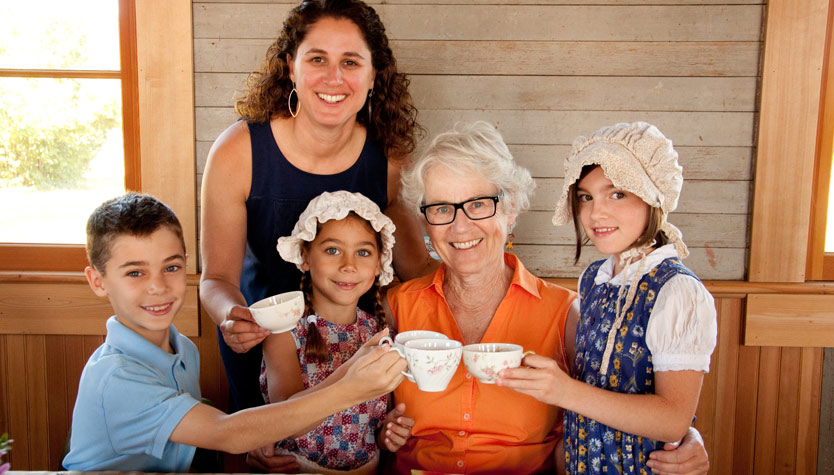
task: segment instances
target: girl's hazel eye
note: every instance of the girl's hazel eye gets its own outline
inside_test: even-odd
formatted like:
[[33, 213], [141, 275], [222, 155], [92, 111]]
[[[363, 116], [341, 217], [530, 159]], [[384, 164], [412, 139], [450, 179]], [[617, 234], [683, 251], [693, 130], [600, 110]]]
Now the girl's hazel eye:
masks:
[[578, 200], [578, 201], [583, 202], [591, 201], [591, 196], [587, 194], [580, 194], [577, 196]]
[[619, 191], [612, 193], [612, 197], [615, 199], [622, 199], [626, 197], [626, 194], [623, 192]]

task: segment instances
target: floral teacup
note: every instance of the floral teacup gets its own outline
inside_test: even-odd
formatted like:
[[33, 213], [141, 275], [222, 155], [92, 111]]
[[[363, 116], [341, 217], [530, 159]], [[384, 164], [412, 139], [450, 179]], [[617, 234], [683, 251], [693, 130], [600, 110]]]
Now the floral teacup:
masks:
[[304, 312], [304, 300], [302, 291], [292, 291], [279, 294], [260, 300], [249, 307], [250, 312], [258, 325], [275, 333], [285, 332], [295, 328], [296, 322], [300, 319]]
[[407, 377], [415, 382], [420, 390], [428, 392], [439, 392], [444, 391], [460, 364], [463, 343], [445, 338], [429, 338], [427, 339], [416, 339], [405, 342], [404, 352], [395, 346], [391, 349], [397, 351], [407, 359], [409, 372], [402, 372]]
[[463, 346], [463, 360], [467, 370], [481, 382], [488, 384], [494, 384], [498, 378], [498, 374], [502, 369], [519, 367], [524, 356], [533, 352], [524, 352], [522, 346], [508, 343], [480, 343]]
[[[419, 339], [448, 339], [448, 337], [442, 333], [425, 330], [412, 330], [399, 333], [394, 337], [394, 344], [400, 351], [403, 356], [405, 353], [405, 343], [412, 340]], [[407, 378], [412, 382], [416, 382], [411, 375], [407, 375]]]

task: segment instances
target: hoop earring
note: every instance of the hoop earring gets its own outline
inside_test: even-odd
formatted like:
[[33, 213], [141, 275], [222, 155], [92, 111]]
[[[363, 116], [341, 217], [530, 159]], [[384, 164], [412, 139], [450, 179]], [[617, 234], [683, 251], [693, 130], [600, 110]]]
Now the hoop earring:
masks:
[[[290, 93], [288, 97], [288, 108], [290, 113], [293, 118], [297, 117], [298, 114], [300, 109], [300, 101], [298, 97], [298, 93], [293, 82], [293, 88]], [[297, 106], [295, 112], [293, 110], [291, 104], [291, 99], [293, 94], [295, 94], [297, 98]]]
[[368, 103], [368, 118], [369, 124], [372, 120], [372, 102], [373, 90], [372, 88], [369, 92], [367, 101]]
[[513, 243], [514, 235], [512, 232], [508, 234], [508, 240], [505, 247], [509, 250], [509, 249], [513, 249]]

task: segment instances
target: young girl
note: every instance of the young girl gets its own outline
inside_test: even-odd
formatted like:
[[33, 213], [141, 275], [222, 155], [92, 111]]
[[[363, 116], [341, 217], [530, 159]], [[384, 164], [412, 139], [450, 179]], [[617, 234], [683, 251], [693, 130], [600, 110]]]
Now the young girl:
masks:
[[[290, 236], [279, 238], [277, 248], [282, 258], [297, 265], [303, 273], [301, 284], [306, 306], [305, 315], [292, 331], [269, 336], [264, 343], [264, 357], [261, 374], [261, 390], [266, 403], [284, 400], [304, 393], [314, 386], [332, 384], [344, 374], [362, 345], [385, 327], [379, 292], [380, 286], [388, 284], [393, 278], [392, 255], [394, 225], [371, 200], [358, 193], [338, 191], [333, 193], [326, 192], [312, 200], [301, 215]], [[383, 396], [330, 416], [319, 425], [276, 444], [276, 455], [295, 455], [302, 472], [327, 473], [375, 473], [379, 452], [375, 440], [375, 431], [384, 426], [385, 433], [380, 445], [392, 451], [398, 450], [409, 436], [413, 420], [402, 416], [405, 407], [397, 407], [386, 417], [388, 396]], [[366, 294], [373, 296], [374, 316], [358, 308], [359, 298]]]
[[582, 244], [590, 240], [599, 251], [610, 256], [589, 266], [579, 278], [579, 314], [573, 356], [573, 380], [546, 357], [528, 356], [524, 363], [531, 368], [505, 371], [499, 383], [565, 409], [564, 446], [567, 473], [647, 473], [648, 453], [663, 447], [661, 441], [678, 442], [686, 433], [696, 409], [704, 373], [708, 372], [710, 357], [716, 341], [716, 314], [712, 297], [695, 275], [680, 262], [689, 254], [679, 230], [667, 221], [668, 214], [676, 208], [683, 180], [677, 154], [669, 140], [650, 124], [640, 122], [603, 127], [587, 138], [579, 136], [565, 165], [565, 184], [552, 221], [558, 226], [573, 220], [576, 232], [576, 262], [580, 256]]

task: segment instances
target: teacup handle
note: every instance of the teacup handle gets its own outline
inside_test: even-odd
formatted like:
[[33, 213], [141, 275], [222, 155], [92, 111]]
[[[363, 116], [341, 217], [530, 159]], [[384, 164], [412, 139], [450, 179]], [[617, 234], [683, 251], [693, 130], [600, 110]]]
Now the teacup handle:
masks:
[[[386, 337], [381, 338], [379, 344], [380, 346], [386, 343], [390, 344], [389, 345], [389, 351], [396, 351], [401, 357], [405, 358], [405, 356], [401, 350], [395, 345], [393, 341], [389, 336], [384, 336]], [[403, 375], [413, 380], [413, 376], [410, 372], [402, 371], [401, 372]]]

